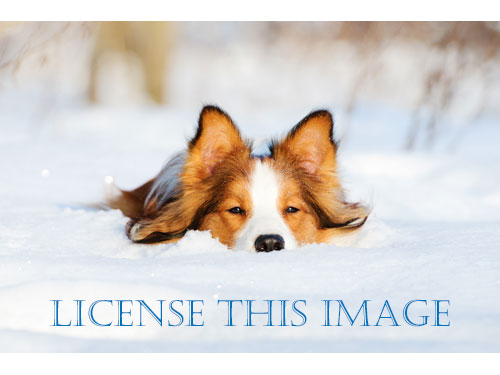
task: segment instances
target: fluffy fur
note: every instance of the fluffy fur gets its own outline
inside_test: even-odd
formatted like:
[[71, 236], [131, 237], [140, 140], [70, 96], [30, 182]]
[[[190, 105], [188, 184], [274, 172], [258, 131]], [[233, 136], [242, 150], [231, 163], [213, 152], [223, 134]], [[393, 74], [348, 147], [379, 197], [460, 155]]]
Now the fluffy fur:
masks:
[[284, 139], [269, 144], [270, 155], [258, 157], [252, 155], [251, 143], [243, 139], [229, 115], [216, 106], [205, 106], [201, 112], [196, 133], [189, 143], [186, 151], [171, 158], [156, 177], [132, 191], [121, 191], [118, 196], [109, 200], [108, 207], [120, 209], [130, 219], [126, 231], [129, 238], [134, 242], [147, 244], [178, 241], [189, 230], [210, 230], [213, 236], [231, 248], [257, 250], [266, 246], [257, 244], [259, 236], [278, 238], [279, 244], [272, 249], [289, 249], [301, 244], [331, 242], [338, 236], [360, 228], [367, 219], [369, 212], [366, 207], [358, 203], [345, 202], [343, 190], [336, 172], [336, 157], [337, 145], [333, 139], [333, 122], [331, 114], [324, 110], [311, 113], [295, 126]]

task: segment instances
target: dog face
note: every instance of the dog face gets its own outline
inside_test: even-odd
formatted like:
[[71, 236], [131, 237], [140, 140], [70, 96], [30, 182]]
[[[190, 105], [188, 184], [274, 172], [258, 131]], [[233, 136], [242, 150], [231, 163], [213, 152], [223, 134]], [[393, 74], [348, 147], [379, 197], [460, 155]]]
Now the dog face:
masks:
[[[297, 242], [291, 229], [287, 224], [295, 207], [286, 206], [290, 200], [289, 194], [286, 190], [287, 186], [282, 175], [276, 171], [270, 159], [256, 159], [248, 158], [245, 167], [247, 172], [231, 179], [220, 201], [218, 208], [205, 217], [201, 225], [201, 229], [210, 230], [213, 236], [229, 246], [239, 249], [256, 249], [262, 251], [280, 250], [284, 248], [297, 247]], [[228, 177], [224, 175], [223, 180]], [[298, 206], [298, 202], [294, 205]]]
[[336, 173], [336, 154], [337, 146], [333, 140], [333, 120], [328, 111], [318, 111], [309, 115], [293, 128], [284, 139], [270, 143], [270, 155], [263, 157], [252, 156], [250, 144], [243, 139], [230, 117], [218, 108], [210, 106], [202, 110], [196, 135], [190, 142], [186, 153], [173, 159], [149, 185], [143, 208], [138, 217], [133, 219], [128, 227], [128, 235], [135, 242], [150, 243], [176, 241], [189, 229], [209, 230], [213, 236], [231, 248], [263, 252], [293, 248], [303, 244], [329, 242], [337, 236], [360, 227], [366, 220], [368, 213], [364, 206], [345, 202], [344, 194]]

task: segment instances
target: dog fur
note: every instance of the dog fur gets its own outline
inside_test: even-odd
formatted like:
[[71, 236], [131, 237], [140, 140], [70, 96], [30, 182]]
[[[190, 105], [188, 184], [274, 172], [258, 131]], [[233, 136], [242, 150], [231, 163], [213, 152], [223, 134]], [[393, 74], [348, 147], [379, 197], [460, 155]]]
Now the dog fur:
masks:
[[279, 239], [279, 243], [270, 249], [260, 244], [261, 249], [272, 250], [290, 249], [307, 243], [332, 243], [336, 237], [358, 229], [364, 224], [370, 212], [363, 204], [346, 202], [343, 189], [336, 171], [336, 155], [338, 146], [333, 137], [333, 118], [326, 109], [312, 112], [296, 125], [283, 139], [271, 142], [269, 146], [270, 154], [265, 156], [252, 156], [252, 144], [243, 138], [229, 115], [216, 106], [206, 106], [201, 111], [196, 133], [189, 143], [186, 151], [175, 155], [169, 160], [157, 176], [132, 191], [121, 191], [107, 202], [109, 207], [119, 209], [131, 219], [127, 225], [126, 232], [129, 238], [136, 243], [152, 244], [179, 241], [188, 230], [209, 230], [214, 238], [233, 249], [259, 250], [257, 240], [264, 235]]

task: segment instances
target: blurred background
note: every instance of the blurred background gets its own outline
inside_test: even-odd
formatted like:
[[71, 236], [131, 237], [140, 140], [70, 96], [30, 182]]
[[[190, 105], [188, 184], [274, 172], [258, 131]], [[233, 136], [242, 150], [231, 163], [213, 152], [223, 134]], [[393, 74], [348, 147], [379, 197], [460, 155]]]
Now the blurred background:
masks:
[[465, 141], [471, 127], [483, 121], [497, 121], [500, 114], [500, 22], [81, 22], [2, 22], [0, 26], [0, 122], [16, 122], [17, 126], [35, 127], [36, 132], [52, 125], [57, 114], [70, 108], [173, 108], [191, 113], [192, 119], [203, 104], [212, 103], [220, 105], [236, 118], [250, 115], [252, 121], [263, 122], [268, 113], [281, 114], [294, 123], [313, 108], [326, 107], [335, 111], [338, 128], [337, 136], [348, 142], [351, 135], [350, 124], [358, 114], [370, 115], [377, 122], [398, 118], [397, 146], [404, 150], [425, 149], [431, 150], [435, 147], [457, 148]]

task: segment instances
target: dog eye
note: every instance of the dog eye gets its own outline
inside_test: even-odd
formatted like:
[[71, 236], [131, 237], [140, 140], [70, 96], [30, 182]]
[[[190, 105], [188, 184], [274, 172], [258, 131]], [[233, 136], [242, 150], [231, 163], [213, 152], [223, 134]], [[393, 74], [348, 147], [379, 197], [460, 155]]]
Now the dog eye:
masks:
[[299, 211], [299, 209], [291, 206], [289, 206], [288, 208], [287, 206], [286, 213], [295, 213]]
[[239, 214], [241, 215], [245, 213], [245, 211], [240, 207], [234, 207], [228, 210], [231, 213], [235, 214]]

